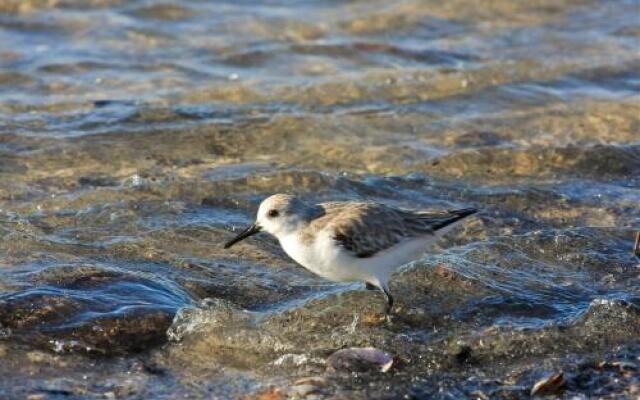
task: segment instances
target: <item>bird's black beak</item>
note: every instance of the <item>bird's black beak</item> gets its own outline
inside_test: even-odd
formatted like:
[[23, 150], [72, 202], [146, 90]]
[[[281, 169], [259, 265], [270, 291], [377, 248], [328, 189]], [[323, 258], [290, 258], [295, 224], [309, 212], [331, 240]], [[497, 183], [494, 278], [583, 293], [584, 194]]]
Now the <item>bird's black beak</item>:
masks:
[[261, 227], [254, 223], [250, 226], [244, 230], [235, 237], [229, 241], [224, 244], [224, 248], [227, 249], [229, 248], [238, 242], [261, 231]]

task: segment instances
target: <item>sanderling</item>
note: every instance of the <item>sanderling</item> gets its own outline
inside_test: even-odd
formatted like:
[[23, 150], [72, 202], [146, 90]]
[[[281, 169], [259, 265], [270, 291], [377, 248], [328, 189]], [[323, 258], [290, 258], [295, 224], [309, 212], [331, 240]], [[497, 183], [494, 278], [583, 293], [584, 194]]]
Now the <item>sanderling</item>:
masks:
[[477, 211], [471, 208], [443, 211], [412, 211], [369, 202], [333, 202], [311, 205], [296, 197], [284, 194], [277, 194], [269, 197], [261, 203], [254, 223], [225, 244], [223, 248], [228, 248], [240, 241], [263, 230], [275, 236], [287, 254], [298, 263], [315, 274], [335, 282], [363, 282], [368, 289], [380, 289], [386, 297], [385, 315], [389, 315], [394, 304], [388, 285], [390, 277], [395, 269], [418, 258], [430, 244], [461, 220]]

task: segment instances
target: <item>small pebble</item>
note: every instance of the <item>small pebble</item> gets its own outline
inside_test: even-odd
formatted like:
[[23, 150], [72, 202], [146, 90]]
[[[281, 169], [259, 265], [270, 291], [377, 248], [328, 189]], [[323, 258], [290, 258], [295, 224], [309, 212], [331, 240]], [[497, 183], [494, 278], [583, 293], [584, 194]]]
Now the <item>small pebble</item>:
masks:
[[296, 396], [306, 397], [306, 396], [315, 392], [318, 391], [318, 387], [315, 386], [310, 384], [304, 384], [302, 385], [297, 385], [292, 387], [291, 394], [298, 395]]
[[337, 351], [330, 356], [326, 362], [328, 371], [338, 371], [342, 370], [363, 372], [368, 370], [377, 369], [382, 372], [387, 372], [393, 364], [393, 357], [387, 353], [378, 349], [371, 347], [365, 348], [348, 348]]

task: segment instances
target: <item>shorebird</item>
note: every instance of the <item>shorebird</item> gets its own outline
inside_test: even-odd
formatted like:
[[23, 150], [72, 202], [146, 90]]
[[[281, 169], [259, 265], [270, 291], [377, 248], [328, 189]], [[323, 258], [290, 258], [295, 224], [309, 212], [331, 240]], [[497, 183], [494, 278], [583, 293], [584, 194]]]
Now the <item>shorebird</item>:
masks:
[[224, 248], [229, 248], [238, 242], [252, 235], [265, 231], [275, 236], [286, 253], [295, 261], [313, 273], [334, 282], [363, 282], [368, 289], [380, 289], [386, 297], [385, 315], [390, 316], [394, 301], [388, 286], [391, 275], [395, 269], [418, 258], [430, 244], [464, 218], [475, 213], [476, 209], [470, 208], [442, 211], [406, 210], [369, 202], [331, 202], [312, 205], [295, 196], [284, 194], [275, 194], [264, 200], [259, 207], [255, 222], [232, 239], [225, 243]]

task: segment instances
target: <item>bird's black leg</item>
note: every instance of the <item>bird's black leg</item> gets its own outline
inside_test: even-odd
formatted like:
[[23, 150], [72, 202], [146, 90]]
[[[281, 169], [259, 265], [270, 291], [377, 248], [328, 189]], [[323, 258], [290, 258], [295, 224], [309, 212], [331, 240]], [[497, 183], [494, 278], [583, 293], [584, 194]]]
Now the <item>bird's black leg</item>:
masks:
[[388, 289], [383, 287], [382, 290], [385, 295], [386, 299], [385, 314], [388, 318], [390, 316], [394, 302], [394, 300]]
[[385, 317], [388, 322], [390, 321], [390, 317], [392, 309], [394, 303], [394, 299], [390, 293], [388, 288], [381, 284], [382, 285], [373, 284], [369, 282], [365, 282], [365, 286], [367, 290], [371, 290], [378, 289], [382, 291], [385, 296], [386, 301], [385, 308]]

